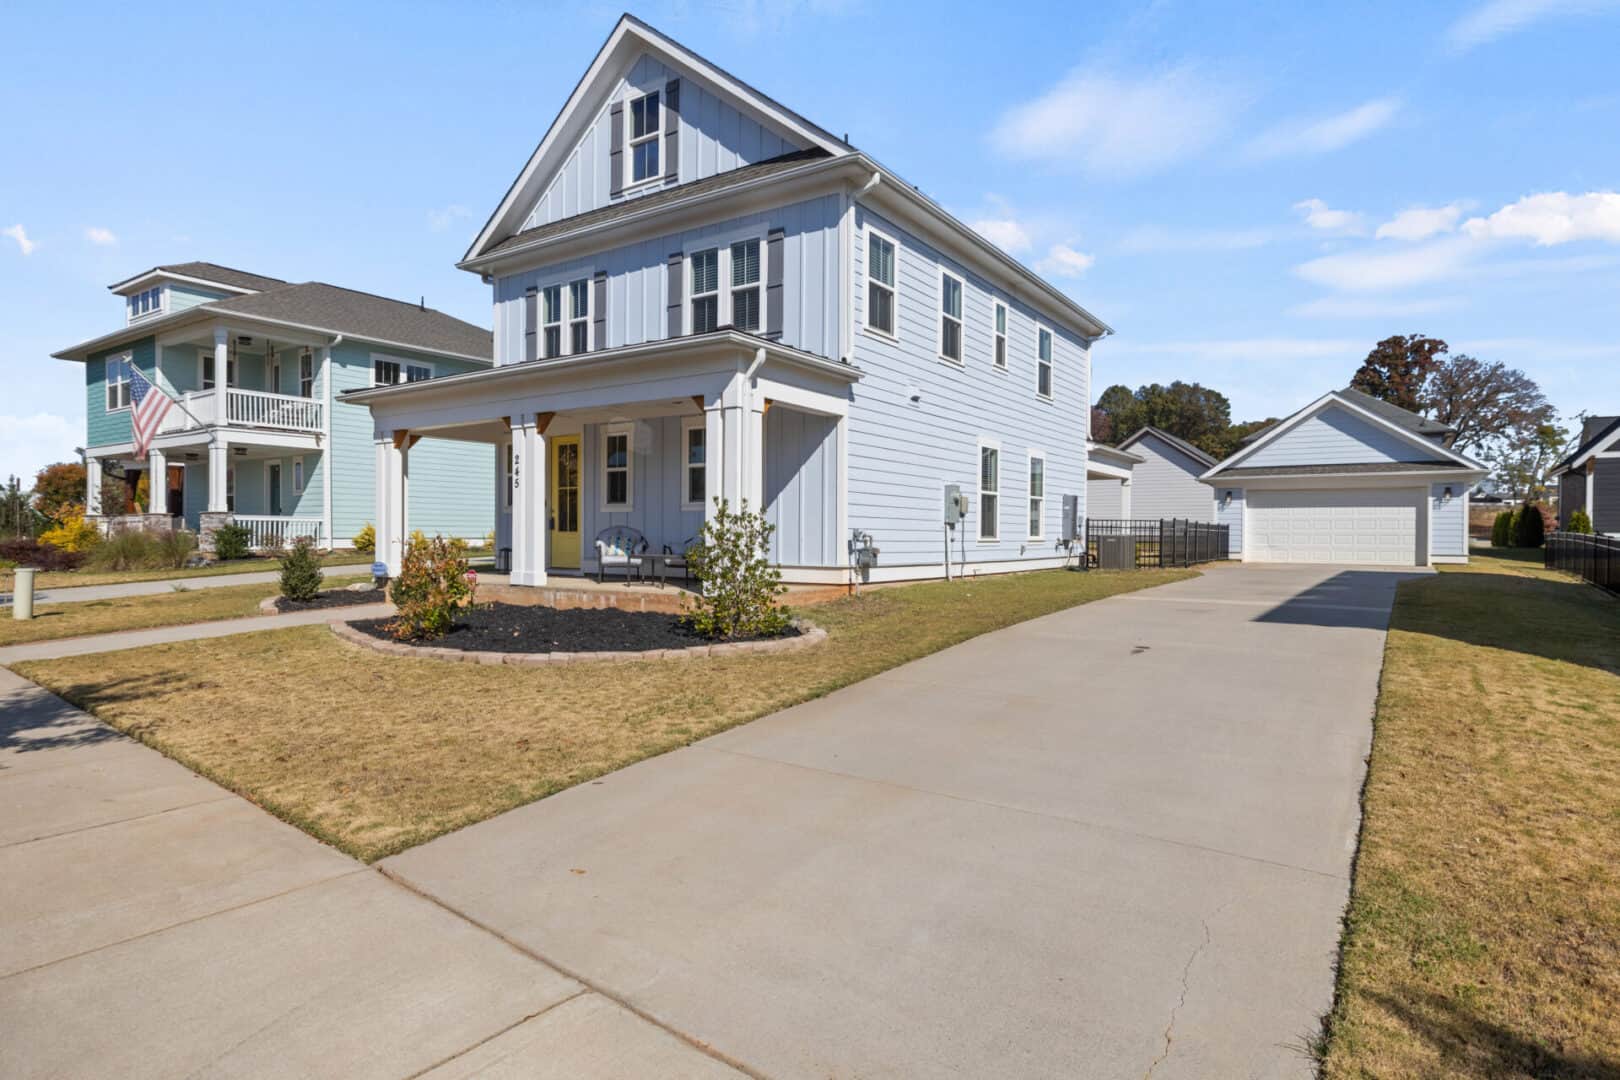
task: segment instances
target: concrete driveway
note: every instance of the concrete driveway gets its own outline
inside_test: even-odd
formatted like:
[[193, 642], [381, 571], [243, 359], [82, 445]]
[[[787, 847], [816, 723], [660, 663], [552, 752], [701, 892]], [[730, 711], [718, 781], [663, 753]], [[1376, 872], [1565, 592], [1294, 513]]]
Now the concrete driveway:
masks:
[[382, 870], [643, 1018], [756, 1074], [789, 1077], [967, 1076], [1270, 1077], [1310, 1075], [1303, 1048], [1328, 1006], [1387, 617], [1399, 573], [1314, 567], [1227, 567], [1183, 583], [1080, 607], [978, 639], [821, 699], [609, 776], [386, 860]]

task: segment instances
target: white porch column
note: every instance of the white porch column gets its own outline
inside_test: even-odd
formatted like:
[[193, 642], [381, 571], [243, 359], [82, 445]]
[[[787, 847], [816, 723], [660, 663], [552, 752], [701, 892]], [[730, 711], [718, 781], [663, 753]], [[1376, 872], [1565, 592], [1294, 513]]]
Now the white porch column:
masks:
[[98, 517], [102, 512], [102, 503], [101, 492], [103, 480], [101, 459], [93, 456], [86, 456], [86, 463], [87, 484], [86, 491], [86, 513]]
[[742, 463], [743, 473], [740, 490], [750, 510], [757, 513], [763, 511], [764, 436], [763, 431], [766, 404], [764, 398], [756, 391], [751, 392], [748, 407], [742, 414], [744, 426], [741, 437], [745, 450]]
[[725, 495], [724, 412], [720, 399], [711, 402], [705, 401], [704, 407], [705, 429], [706, 494], [704, 510], [705, 523], [712, 521], [716, 510], [715, 499]]
[[537, 428], [535, 414], [511, 416], [512, 470], [511, 546], [512, 556], [511, 584], [525, 586], [542, 586], [547, 582], [546, 567], [548, 528], [546, 500], [545, 437]]
[[214, 400], [215, 410], [214, 423], [222, 427], [228, 423], [227, 393], [229, 349], [229, 330], [221, 326], [214, 329]]
[[223, 433], [216, 433], [210, 441], [208, 451], [208, 513], [223, 513], [228, 511], [228, 489], [229, 445]]
[[322, 531], [324, 546], [331, 550], [335, 545], [333, 514], [333, 474], [332, 441], [331, 437], [333, 402], [331, 370], [331, 347], [321, 348], [320, 355], [321, 371], [320, 378], [323, 427], [321, 448], [322, 496]]
[[1121, 481], [1121, 505], [1120, 518], [1127, 520], [1131, 519], [1131, 497], [1132, 493], [1131, 480], [1128, 478]]
[[401, 569], [406, 533], [407, 454], [403, 449], [404, 431], [397, 447], [393, 431], [380, 431], [375, 441], [376, 467], [376, 560], [385, 563], [389, 575], [397, 575]]
[[743, 375], [739, 372], [728, 384], [718, 402], [720, 417], [720, 438], [711, 444], [711, 449], [719, 449], [719, 484], [717, 493], [727, 501], [732, 512], [738, 511], [747, 492], [745, 485], [747, 446], [745, 415], [747, 404], [747, 388]]
[[165, 454], [160, 450], [153, 448], [148, 450], [148, 502], [144, 512], [148, 514], [167, 514], [167, 464]]

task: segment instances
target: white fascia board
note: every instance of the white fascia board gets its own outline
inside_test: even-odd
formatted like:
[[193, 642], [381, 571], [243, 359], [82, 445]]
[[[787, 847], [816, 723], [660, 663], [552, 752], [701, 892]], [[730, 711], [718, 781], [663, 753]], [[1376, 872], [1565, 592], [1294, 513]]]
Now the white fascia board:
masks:
[[149, 336], [154, 337], [174, 327], [210, 317], [205, 305], [199, 305], [179, 312], [171, 313], [150, 321], [126, 326], [104, 335], [69, 347], [51, 354], [52, 358], [80, 362], [87, 362], [91, 353], [128, 344]]
[[1248, 490], [1305, 489], [1408, 488], [1452, 481], [1463, 486], [1472, 486], [1485, 476], [1484, 472], [1453, 469], [1378, 473], [1332, 473], [1249, 475], [1225, 480], [1200, 478], [1215, 488], [1239, 488]]

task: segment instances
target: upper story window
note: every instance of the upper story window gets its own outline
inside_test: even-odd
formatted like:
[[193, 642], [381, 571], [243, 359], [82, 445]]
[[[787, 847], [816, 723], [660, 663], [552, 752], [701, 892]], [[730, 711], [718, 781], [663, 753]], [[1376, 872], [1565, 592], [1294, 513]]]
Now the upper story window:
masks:
[[1007, 363], [1007, 308], [1005, 304], [998, 301], [994, 303], [994, 316], [993, 335], [994, 343], [993, 361], [996, 368], [1005, 370]]
[[[216, 382], [215, 355], [212, 349], [199, 349], [201, 369], [200, 382], [202, 390], [211, 390], [215, 388]], [[237, 370], [237, 360], [234, 342], [227, 352], [227, 386], [234, 387], [238, 385]]]
[[569, 316], [570, 354], [578, 354], [589, 351], [590, 289], [590, 279], [580, 279], [569, 284]]
[[689, 287], [691, 318], [691, 333], [699, 334], [715, 330], [719, 324], [719, 297], [718, 248], [692, 253], [689, 258]]
[[428, 363], [373, 357], [373, 385], [381, 386], [428, 380], [433, 377], [433, 367]]
[[119, 356], [109, 357], [105, 360], [106, 408], [109, 412], [129, 408], [131, 403], [130, 396], [131, 355], [127, 353]]
[[737, 242], [730, 245], [731, 324], [740, 330], [757, 331], [760, 327], [761, 243], [757, 238]]
[[314, 370], [315, 370], [313, 353], [311, 349], [306, 347], [301, 351], [299, 359], [299, 396], [306, 398], [313, 398]]
[[127, 297], [128, 319], [132, 321], [154, 314], [159, 314], [163, 311], [164, 291], [163, 286], [155, 286]]
[[632, 165], [631, 182], [636, 183], [660, 176], [659, 137], [661, 132], [660, 115], [660, 94], [656, 91], [630, 101], [630, 118], [628, 148]]
[[890, 336], [896, 336], [896, 246], [892, 240], [869, 228], [868, 232], [867, 277], [868, 288], [866, 318], [868, 327]]
[[941, 358], [957, 364], [962, 363], [962, 336], [963, 280], [943, 270], [941, 276], [939, 351]]
[[993, 442], [980, 441], [979, 504], [979, 521], [978, 536], [980, 540], [996, 540], [999, 535], [999, 446]]
[[1051, 398], [1053, 389], [1053, 340], [1051, 331], [1040, 327], [1037, 332], [1037, 392], [1041, 397]]
[[553, 285], [542, 289], [540, 293], [542, 314], [541, 316], [544, 358], [552, 358], [561, 355], [562, 327], [562, 291], [560, 285]]

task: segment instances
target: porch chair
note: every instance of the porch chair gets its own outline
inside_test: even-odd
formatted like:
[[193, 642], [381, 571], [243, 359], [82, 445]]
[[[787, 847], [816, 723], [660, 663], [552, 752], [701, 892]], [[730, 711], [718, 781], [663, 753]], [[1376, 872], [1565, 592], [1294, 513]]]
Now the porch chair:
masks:
[[701, 538], [696, 536], [687, 538], [682, 544], [678, 556], [669, 545], [663, 545], [664, 554], [671, 557], [665, 560], [666, 569], [678, 569], [681, 573], [683, 580], [690, 580], [690, 572], [688, 560], [688, 554], [702, 543]]
[[638, 556], [647, 550], [648, 542], [642, 533], [631, 527], [621, 525], [610, 527], [599, 532], [594, 541], [597, 553], [599, 583], [603, 581], [607, 567], [623, 567], [627, 583], [633, 567], [640, 575], [642, 564]]

